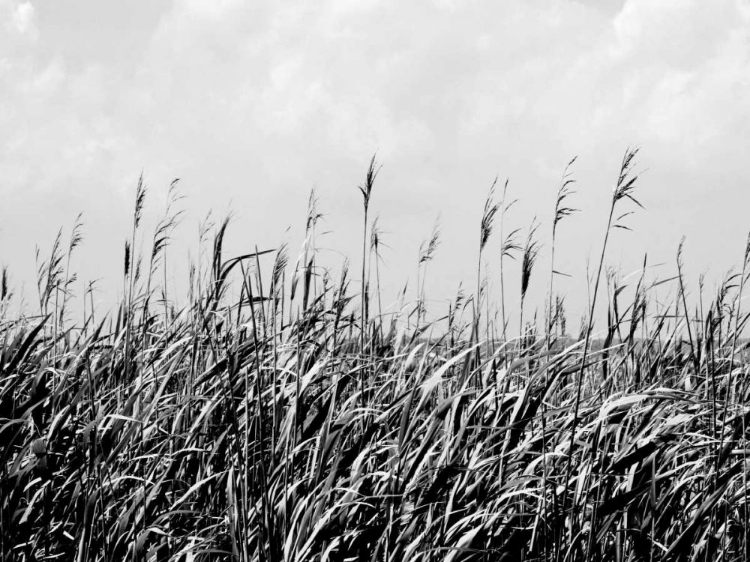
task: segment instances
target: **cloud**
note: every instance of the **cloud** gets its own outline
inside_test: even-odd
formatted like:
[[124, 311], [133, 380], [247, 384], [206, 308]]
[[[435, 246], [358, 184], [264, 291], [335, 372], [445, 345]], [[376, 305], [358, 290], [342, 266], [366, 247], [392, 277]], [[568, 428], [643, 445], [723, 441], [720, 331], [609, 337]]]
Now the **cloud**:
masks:
[[38, 38], [38, 30], [35, 24], [35, 10], [31, 2], [22, 2], [12, 7], [12, 15], [10, 19], [15, 30], [19, 34], [27, 37], [34, 41]]
[[628, 69], [634, 102], [640, 115], [638, 124], [647, 139], [659, 144], [658, 151], [668, 157], [670, 152], [690, 167], [711, 170], [709, 159], [717, 156], [716, 151], [736, 139], [740, 131], [735, 125], [747, 122], [750, 106], [744, 93], [750, 73], [750, 60], [747, 55], [750, 44], [750, 15], [744, 2], [727, 1], [708, 4], [700, 2], [675, 2], [653, 3], [631, 0], [614, 22], [622, 63]]
[[14, 67], [22, 61], [29, 61], [30, 51], [34, 49], [39, 37], [39, 31], [36, 24], [36, 15], [34, 7], [30, 2], [19, 2], [15, 0], [0, 0], [0, 81]]
[[615, 18], [614, 27], [625, 56], [643, 59], [647, 57], [653, 63], [674, 68], [693, 68], [712, 58], [726, 37], [726, 32], [743, 24], [741, 5], [733, 0], [725, 0], [708, 3], [697, 0], [670, 0], [658, 2], [650, 2], [646, 0], [630, 0]]
[[[31, 4], [0, 0], [0, 14], [11, 32], [0, 43], [9, 54], [0, 61], [0, 88], [8, 93], [0, 104], [0, 191], [22, 208], [41, 206], [47, 214], [62, 209], [74, 216], [81, 204], [90, 216], [128, 205], [133, 181], [142, 169], [153, 186], [166, 186], [173, 177], [183, 177], [193, 208], [224, 207], [230, 199], [248, 218], [243, 234], [274, 242], [303, 213], [307, 190], [314, 184], [331, 208], [331, 227], [346, 233], [357, 220], [360, 204], [354, 188], [374, 151], [385, 164], [375, 201], [403, 245], [390, 259], [404, 271], [439, 210], [452, 211], [444, 218], [445, 254], [466, 256], [465, 246], [474, 243], [473, 221], [493, 175], [508, 176], [530, 206], [519, 210], [519, 226], [547, 200], [565, 163], [577, 153], [582, 176], [582, 207], [600, 208], [608, 192], [594, 187], [610, 181], [625, 145], [640, 143], [656, 188], [648, 195], [658, 208], [682, 210], [672, 226], [682, 228], [698, 213], [716, 212], [718, 203], [705, 197], [706, 179], [720, 175], [724, 192], [736, 193], [750, 177], [742, 150], [750, 123], [750, 59], [750, 7], [746, 0], [648, 2], [643, 0], [592, 2], [412, 2], [327, 0], [314, 6], [287, 1], [258, 3], [177, 1], [148, 16], [147, 34], [122, 57], [117, 51], [89, 59], [90, 41], [82, 41], [72, 55], [65, 48], [75, 35], [96, 37], [92, 29], [75, 29], [58, 44], [54, 20], [39, 18]], [[102, 247], [120, 242], [113, 218], [96, 242]], [[443, 272], [441, 288], [456, 286], [463, 262]], [[662, 225], [658, 243], [664, 252], [679, 235]], [[591, 220], [569, 227], [580, 238], [590, 240]], [[41, 238], [35, 225], [20, 225], [29, 240]], [[117, 43], [116, 26], [110, 22], [108, 42]], [[347, 252], [350, 236], [334, 240]]]

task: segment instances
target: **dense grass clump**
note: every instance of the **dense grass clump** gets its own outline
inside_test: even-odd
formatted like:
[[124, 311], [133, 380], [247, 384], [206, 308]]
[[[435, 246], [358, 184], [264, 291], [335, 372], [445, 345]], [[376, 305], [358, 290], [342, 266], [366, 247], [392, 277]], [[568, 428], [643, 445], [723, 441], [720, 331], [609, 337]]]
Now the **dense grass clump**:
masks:
[[[579, 337], [567, 336], [563, 300], [553, 295], [554, 252], [544, 321], [521, 321], [521, 337], [508, 340], [504, 292], [500, 326], [490, 316], [482, 266], [493, 230], [499, 232], [501, 260], [519, 257], [523, 298], [535, 272], [539, 231], [535, 223], [526, 234], [504, 231], [502, 222], [513, 203], [491, 189], [480, 225], [477, 295], [452, 302], [441, 337], [428, 337], [423, 284], [413, 312], [402, 317], [383, 316], [379, 293], [378, 231], [366, 218], [378, 169], [373, 159], [361, 190], [365, 209], [361, 280], [353, 293], [346, 264], [335, 280], [315, 263], [314, 230], [319, 215], [312, 196], [307, 242], [295, 268], [289, 268], [286, 247], [272, 251], [273, 268], [263, 273], [259, 250], [227, 260], [222, 251], [226, 221], [215, 230], [210, 265], [193, 268], [187, 305], [177, 311], [159, 282], [171, 233], [179, 220], [173, 191], [168, 212], [157, 228], [146, 267], [134, 248], [146, 191], [139, 183], [131, 238], [125, 245], [123, 301], [113, 314], [98, 319], [90, 305], [82, 325], [69, 322], [69, 257], [81, 239], [77, 227], [66, 250], [60, 238], [39, 269], [39, 316], [9, 315], [12, 294], [3, 271], [0, 337], [0, 557], [4, 560], [386, 560], [747, 560], [750, 555], [747, 496], [748, 361], [740, 335], [748, 317], [740, 308], [749, 254], [745, 254], [741, 273], [729, 278], [695, 316], [690, 314], [678, 257], [676, 302], [654, 304], [648, 297], [653, 285], [640, 278], [631, 303], [623, 302], [621, 285], [603, 268], [609, 235], [637, 203], [632, 151], [625, 155], [613, 194], [589, 309]], [[572, 182], [567, 168], [555, 204], [553, 234], [574, 211]], [[604, 283], [609, 297], [605, 336], [593, 340], [594, 312]], [[439, 243], [439, 227], [420, 251], [418, 269], [423, 277]]]

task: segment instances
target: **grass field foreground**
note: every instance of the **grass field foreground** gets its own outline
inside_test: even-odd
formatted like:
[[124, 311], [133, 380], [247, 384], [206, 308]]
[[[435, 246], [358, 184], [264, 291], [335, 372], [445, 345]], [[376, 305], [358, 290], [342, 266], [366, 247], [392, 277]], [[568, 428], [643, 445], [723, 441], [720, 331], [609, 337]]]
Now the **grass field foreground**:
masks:
[[[511, 205], [502, 186], [492, 186], [479, 224], [476, 294], [453, 301], [439, 337], [426, 317], [423, 281], [440, 240], [438, 226], [419, 252], [420, 297], [401, 317], [383, 314], [379, 286], [379, 232], [368, 216], [370, 198], [377, 195], [377, 166], [373, 158], [360, 190], [364, 202], [361, 277], [352, 281], [346, 264], [334, 278], [316, 264], [315, 237], [310, 235], [297, 264], [290, 264], [287, 247], [226, 258], [222, 250], [227, 221], [213, 231], [211, 260], [192, 269], [187, 306], [176, 310], [161, 282], [171, 234], [181, 216], [173, 204], [158, 225], [145, 263], [135, 249], [146, 192], [139, 182], [131, 238], [125, 245], [122, 303], [112, 314], [98, 318], [90, 305], [83, 324], [70, 321], [70, 255], [81, 241], [78, 223], [67, 246], [59, 238], [39, 270], [39, 315], [10, 317], [11, 291], [4, 268], [0, 298], [0, 557], [4, 560], [256, 560], [260, 561], [409, 560], [750, 560], [748, 504], [748, 363], [742, 331], [749, 317], [740, 305], [750, 259], [750, 245], [741, 266], [695, 314], [684, 287], [681, 252], [677, 255], [675, 302], [655, 305], [644, 273], [628, 303], [605, 265], [609, 235], [638, 205], [633, 151], [626, 152], [616, 180], [586, 320], [577, 337], [568, 336], [562, 300], [554, 294], [554, 250], [556, 229], [574, 212], [575, 186], [567, 169], [555, 200], [551, 265], [540, 274], [538, 230], [510, 231], [502, 225]], [[501, 279], [500, 323], [488, 313], [483, 265], [493, 233], [500, 240], [501, 260], [519, 259], [522, 279]], [[532, 275], [549, 285], [545, 319], [524, 322], [524, 300]], [[521, 283], [519, 338], [507, 338], [505, 284]], [[593, 341], [594, 314], [607, 294], [604, 338]], [[318, 216], [313, 203], [306, 227], [313, 234]], [[260, 255], [274, 258], [272, 271], [261, 271]]]

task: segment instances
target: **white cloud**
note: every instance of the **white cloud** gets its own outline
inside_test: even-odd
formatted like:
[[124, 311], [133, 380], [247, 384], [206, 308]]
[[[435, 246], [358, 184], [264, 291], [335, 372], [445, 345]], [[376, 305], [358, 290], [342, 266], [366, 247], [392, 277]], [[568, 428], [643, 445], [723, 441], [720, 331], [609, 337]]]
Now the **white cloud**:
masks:
[[0, 0], [0, 54], [0, 60], [15, 62], [14, 59], [23, 54], [24, 50], [34, 45], [39, 35], [36, 25], [34, 8], [30, 2], [24, 2], [20, 3], [16, 0]]
[[[290, 201], [317, 183], [336, 211], [335, 229], [345, 231], [361, 203], [349, 194], [374, 150], [386, 164], [380, 197], [385, 215], [413, 214], [399, 226], [405, 251], [391, 259], [406, 270], [421, 236], [428, 234], [437, 209], [452, 211], [445, 221], [447, 255], [473, 242], [465, 221], [472, 220], [493, 175], [509, 175], [525, 189], [533, 205], [543, 200], [569, 158], [578, 153], [592, 183], [611, 176], [625, 146], [640, 142], [657, 178], [673, 178], [662, 189], [671, 194], [691, 183], [697, 201], [706, 175], [720, 168], [737, 185], [750, 178], [741, 149], [750, 127], [750, 12], [748, 1], [612, 1], [604, 12], [587, 2], [515, 1], [490, 4], [436, 1], [421, 3], [333, 0], [311, 6], [295, 2], [177, 1], [160, 19], [133, 71], [96, 62], [70, 65], [51, 46], [26, 49], [29, 39], [39, 34], [32, 4], [0, 0], [0, 14], [13, 24], [13, 47], [0, 65], [0, 88], [12, 93], [0, 102], [0, 190], [23, 207], [72, 183], [93, 211], [114, 201], [119, 209], [127, 200], [133, 177], [143, 169], [156, 186], [180, 176], [194, 186], [192, 206], [201, 209], [232, 199], [249, 213], [261, 202], [265, 210], [256, 229], [273, 237], [291, 222]], [[583, 196], [594, 206], [600, 195], [594, 188]], [[454, 278], [446, 272], [446, 286], [454, 287]], [[587, 234], [588, 224], [575, 227]]]
[[31, 2], [27, 2], [18, 3], [13, 10], [12, 21], [13, 25], [18, 33], [28, 37], [32, 40], [36, 40], [38, 37], [38, 30], [35, 24], [35, 10]]
[[231, 13], [240, 9], [244, 3], [242, 0], [213, 0], [209, 3], [204, 0], [179, 0], [176, 4], [180, 10], [184, 10], [184, 12], [198, 18], [205, 18], [213, 20], [225, 18]]
[[658, 63], [672, 67], [693, 68], [714, 55], [718, 46], [724, 41], [727, 31], [741, 24], [741, 14], [737, 0], [719, 0], [712, 2], [704, 2], [700, 0], [672, 0], [656, 2], [645, 0], [629, 0], [615, 19], [614, 24], [617, 35], [626, 54], [631, 56], [648, 58], [651, 63]]

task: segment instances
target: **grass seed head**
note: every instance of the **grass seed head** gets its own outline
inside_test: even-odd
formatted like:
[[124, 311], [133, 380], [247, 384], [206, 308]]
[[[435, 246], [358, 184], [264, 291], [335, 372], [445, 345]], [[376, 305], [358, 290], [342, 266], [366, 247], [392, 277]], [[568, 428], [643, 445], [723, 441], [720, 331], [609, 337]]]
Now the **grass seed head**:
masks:
[[521, 284], [521, 294], [523, 299], [528, 289], [533, 268], [536, 262], [540, 248], [539, 242], [534, 239], [538, 226], [536, 219], [534, 219], [528, 233], [523, 253]]
[[480, 228], [480, 252], [484, 249], [492, 233], [494, 219], [497, 212], [498, 212], [499, 206], [495, 201], [495, 190], [498, 179], [495, 178], [485, 201]]

